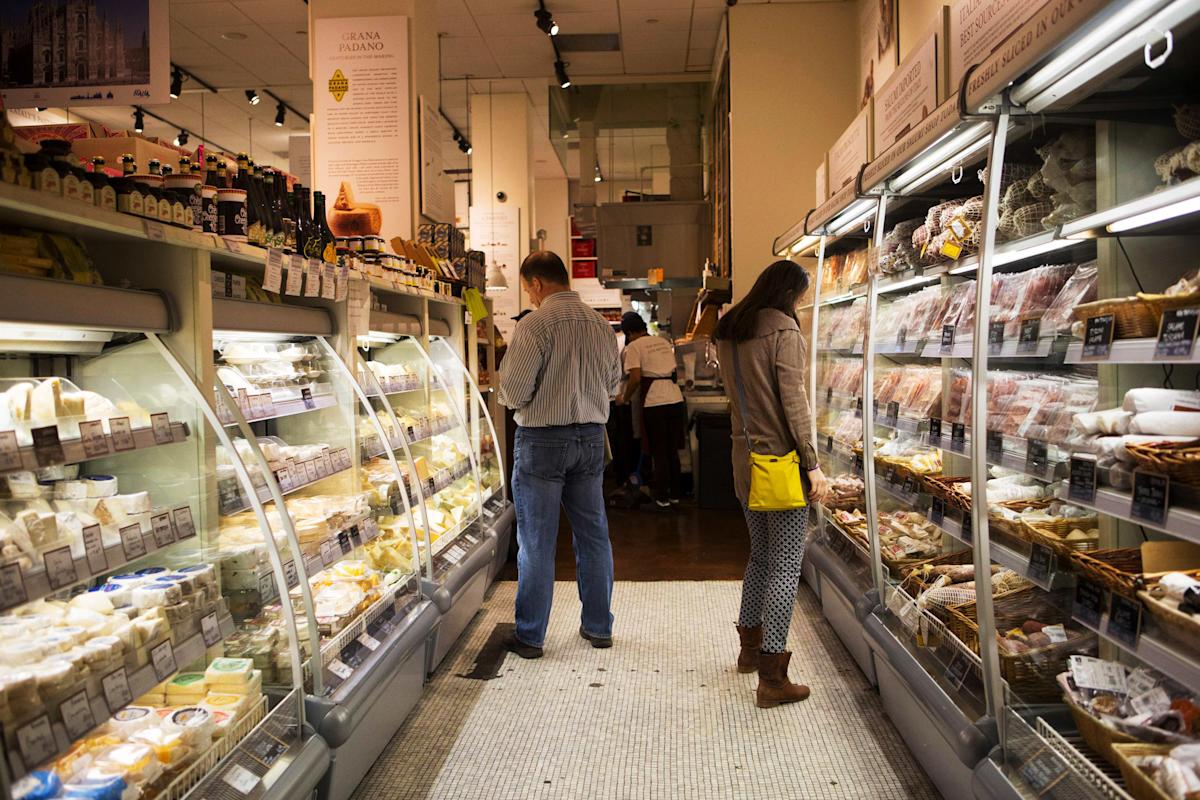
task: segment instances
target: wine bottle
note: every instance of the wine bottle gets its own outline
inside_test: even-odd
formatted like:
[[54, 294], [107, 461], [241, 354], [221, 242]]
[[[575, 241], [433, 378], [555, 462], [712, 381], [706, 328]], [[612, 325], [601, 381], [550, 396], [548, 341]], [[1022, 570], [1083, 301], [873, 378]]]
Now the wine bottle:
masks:
[[247, 233], [247, 238], [250, 243], [266, 247], [268, 238], [266, 231], [265, 215], [259, 191], [253, 179], [253, 172], [248, 155], [244, 153], [237, 153], [237, 174], [232, 187], [245, 191], [246, 195]]
[[335, 239], [328, 225], [325, 210], [325, 200], [323, 192], [314, 192], [314, 221], [319, 232], [319, 249], [314, 257], [320, 258], [329, 263], [337, 263]]

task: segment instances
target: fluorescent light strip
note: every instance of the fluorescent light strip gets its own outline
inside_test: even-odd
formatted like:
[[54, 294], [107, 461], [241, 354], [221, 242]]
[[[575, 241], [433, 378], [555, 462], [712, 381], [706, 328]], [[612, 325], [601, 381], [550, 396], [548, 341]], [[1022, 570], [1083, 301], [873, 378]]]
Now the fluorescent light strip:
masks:
[[[818, 245], [821, 237], [813, 235], [805, 235], [794, 244], [790, 251], [792, 255], [798, 255], [809, 249]], [[783, 252], [776, 255], [782, 256]]]
[[0, 323], [0, 338], [8, 341], [45, 342], [95, 342], [102, 343], [110, 341], [113, 337], [112, 332], [79, 329], [48, 325], [28, 324]]
[[1106, 228], [1109, 233], [1118, 233], [1150, 225], [1177, 217], [1200, 212], [1200, 197], [1195, 197], [1179, 202], [1160, 208], [1133, 215], [1107, 225]]
[[873, 198], [862, 198], [853, 203], [827, 226], [832, 236], [842, 236], [874, 214], [877, 201]]
[[953, 166], [987, 144], [988, 124], [978, 123], [958, 133], [948, 133], [932, 145], [926, 155], [919, 158], [907, 169], [896, 177], [893, 183], [897, 191], [902, 193], [906, 192], [912, 187], [923, 183], [935, 175]]
[[[1124, 49], [1110, 47], [1120, 41], [1117, 37], [1129, 30], [1144, 16], [1162, 5], [1162, 0], [1126, 0], [1111, 5], [1105, 11], [1107, 18], [1079, 39], [1014, 89], [1012, 99], [1021, 106], [1053, 86], [1056, 96], [1062, 96], [1070, 88], [1059, 88], [1054, 85], [1067, 77], [1075, 78], [1071, 73], [1082, 66], [1090, 73], [1098, 71], [1094, 65], [1099, 61], [1101, 70], [1115, 63], [1121, 56], [1116, 54]], [[1072, 88], [1080, 84], [1083, 80], [1071, 79]], [[1040, 109], [1031, 106], [1029, 110], [1035, 112]]]
[[879, 294], [893, 293], [910, 288], [929, 284], [937, 282], [940, 277], [940, 273], [933, 275], [923, 275], [917, 276], [881, 286], [878, 290]]
[[[1062, 237], [1074, 239], [1086, 239], [1106, 230], [1111, 233], [1123, 231], [1173, 217], [1191, 213], [1195, 210], [1195, 203], [1200, 197], [1200, 178], [1193, 178], [1185, 182], [1104, 210], [1097, 212], [1062, 225]], [[1130, 224], [1129, 220], [1140, 220], [1137, 225]], [[1162, 214], [1157, 219], [1153, 217]]]
[[[1039, 234], [1031, 241], [1011, 243], [998, 247], [993, 259], [993, 267], [999, 267], [1039, 255], [1045, 253], [1052, 252], [1073, 246], [1079, 242], [1071, 240], [1055, 238], [1054, 231], [1049, 231], [1043, 234]], [[978, 255], [971, 255], [971, 261], [948, 271], [952, 275], [960, 275], [976, 271], [978, 267]]]

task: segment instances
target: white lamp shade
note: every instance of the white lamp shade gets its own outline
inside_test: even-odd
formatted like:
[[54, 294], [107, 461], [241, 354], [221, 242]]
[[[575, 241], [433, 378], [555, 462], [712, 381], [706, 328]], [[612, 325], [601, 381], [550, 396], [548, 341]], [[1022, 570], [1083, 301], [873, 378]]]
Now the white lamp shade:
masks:
[[503, 272], [497, 264], [493, 263], [489, 268], [486, 274], [486, 291], [503, 291], [509, 288], [507, 279]]

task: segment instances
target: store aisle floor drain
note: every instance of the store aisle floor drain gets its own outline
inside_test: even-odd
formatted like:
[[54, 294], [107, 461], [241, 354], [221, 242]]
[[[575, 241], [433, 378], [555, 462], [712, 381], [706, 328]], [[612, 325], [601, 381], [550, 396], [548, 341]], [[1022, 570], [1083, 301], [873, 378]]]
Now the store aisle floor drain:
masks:
[[495, 626], [482, 647], [476, 655], [474, 667], [470, 672], [459, 674], [458, 677], [479, 680], [490, 680], [500, 677], [500, 670], [508, 653], [503, 644], [504, 639], [515, 631], [515, 623], [500, 623]]

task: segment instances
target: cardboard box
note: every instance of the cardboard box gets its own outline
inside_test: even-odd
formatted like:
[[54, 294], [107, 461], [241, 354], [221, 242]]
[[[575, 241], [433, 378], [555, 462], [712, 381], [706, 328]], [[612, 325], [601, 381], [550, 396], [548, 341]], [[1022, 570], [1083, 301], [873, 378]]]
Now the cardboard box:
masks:
[[73, 152], [82, 163], [90, 162], [93, 157], [100, 156], [104, 158], [107, 166], [119, 166], [121, 157], [125, 154], [133, 155], [137, 165], [138, 172], [146, 172], [149, 161], [156, 158], [163, 164], [174, 167], [183, 153], [176, 148], [155, 143], [137, 136], [116, 136], [103, 138], [83, 138], [72, 143]]

